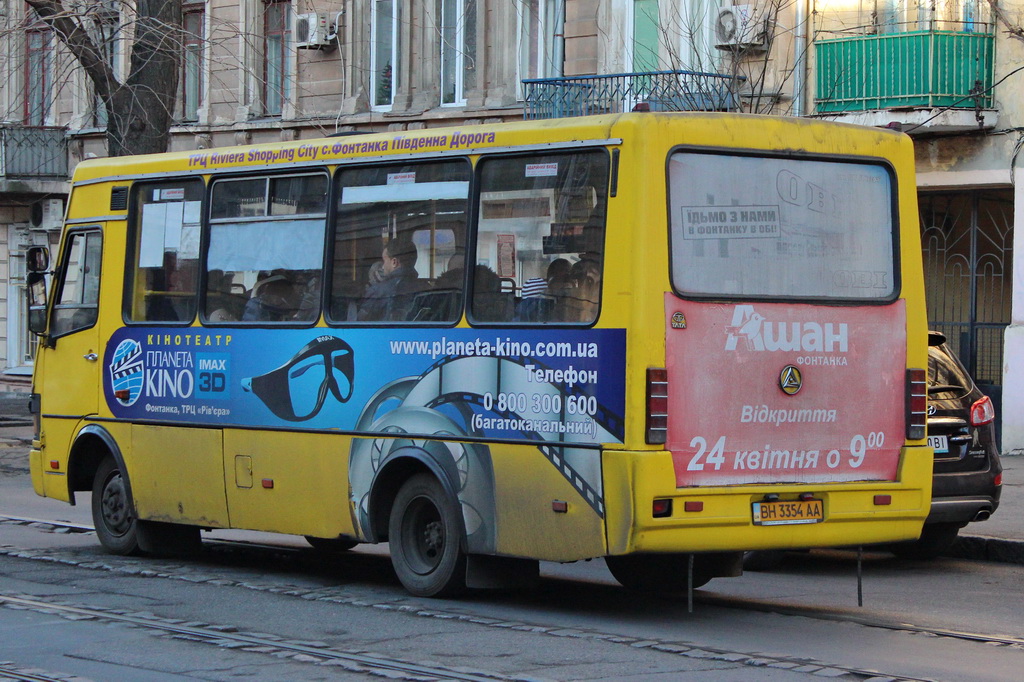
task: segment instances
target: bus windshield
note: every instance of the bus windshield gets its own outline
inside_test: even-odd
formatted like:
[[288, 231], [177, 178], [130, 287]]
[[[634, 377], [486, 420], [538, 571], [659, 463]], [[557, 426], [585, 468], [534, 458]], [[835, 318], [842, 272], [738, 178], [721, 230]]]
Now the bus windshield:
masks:
[[671, 155], [668, 166], [669, 204], [672, 241], [671, 271], [674, 290], [681, 295], [800, 299], [891, 300], [897, 291], [893, 209], [893, 185], [888, 168], [876, 164], [677, 151]]

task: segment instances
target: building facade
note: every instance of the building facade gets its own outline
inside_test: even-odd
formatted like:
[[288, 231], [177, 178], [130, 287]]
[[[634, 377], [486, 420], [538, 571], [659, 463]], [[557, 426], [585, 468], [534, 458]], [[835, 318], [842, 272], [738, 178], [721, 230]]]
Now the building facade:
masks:
[[[1024, 141], [1021, 89], [1024, 44], [1006, 29], [1024, 26], [1024, 2], [1004, 0], [997, 14], [985, 0], [590, 0], [183, 0], [180, 85], [170, 149], [180, 151], [369, 131], [402, 130], [646, 108], [657, 110], [720, 109], [779, 115], [813, 116], [866, 125], [899, 127], [915, 139], [930, 321], [944, 333], [1000, 409], [1004, 451], [1024, 449], [1024, 295], [1024, 268], [1014, 268], [1015, 221], [1024, 200], [1014, 169]], [[25, 389], [33, 343], [24, 329], [22, 254], [28, 245], [55, 241], [70, 169], [83, 158], [106, 155], [105, 118], [88, 79], [68, 53], [20, 0], [4, 0], [3, 63], [0, 197], [0, 390]], [[129, 2], [92, 2], [82, 20], [120, 78], [129, 70], [134, 15]], [[580, 91], [604, 93], [589, 101]]]

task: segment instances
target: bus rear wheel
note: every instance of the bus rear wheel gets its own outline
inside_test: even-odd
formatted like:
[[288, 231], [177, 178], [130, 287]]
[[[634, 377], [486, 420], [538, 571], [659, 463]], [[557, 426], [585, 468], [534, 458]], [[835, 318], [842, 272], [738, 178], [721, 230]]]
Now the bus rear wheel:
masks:
[[896, 556], [904, 559], [921, 560], [931, 560], [947, 552], [956, 542], [961, 525], [954, 523], [933, 523], [924, 525], [919, 540], [894, 544], [889, 548]]
[[389, 522], [389, 541], [393, 567], [403, 586], [414, 596], [445, 597], [457, 595], [466, 589], [466, 557], [462, 549], [462, 526], [457, 502], [452, 500], [435, 477], [427, 474], [419, 474], [410, 478], [400, 489], [394, 501]]
[[140, 553], [138, 538], [138, 521], [134, 515], [125, 479], [116, 462], [111, 456], [102, 461], [95, 474], [92, 492], [92, 516], [98, 539], [103, 547], [110, 553], [120, 555], [132, 555]]
[[[623, 586], [631, 590], [647, 592], [669, 592], [686, 590], [689, 567], [689, 554], [633, 554], [605, 557], [606, 564], [613, 577]], [[707, 571], [702, 569], [700, 561], [694, 561], [693, 588], [698, 588], [706, 584], [713, 576]]]

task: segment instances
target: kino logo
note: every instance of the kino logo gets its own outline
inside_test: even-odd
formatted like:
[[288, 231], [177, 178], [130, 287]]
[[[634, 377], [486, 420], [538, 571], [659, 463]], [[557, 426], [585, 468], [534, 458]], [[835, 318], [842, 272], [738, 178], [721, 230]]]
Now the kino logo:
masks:
[[789, 322], [773, 322], [755, 311], [752, 305], [737, 305], [734, 310], [731, 325], [726, 328], [727, 334], [725, 350], [734, 352], [741, 341], [748, 351], [844, 352], [848, 352], [848, 325], [843, 323]]
[[138, 399], [142, 391], [145, 368], [142, 355], [142, 348], [140, 343], [132, 339], [125, 339], [119, 344], [114, 353], [108, 368], [111, 376], [111, 384], [114, 396], [119, 403], [124, 406], [132, 406]]

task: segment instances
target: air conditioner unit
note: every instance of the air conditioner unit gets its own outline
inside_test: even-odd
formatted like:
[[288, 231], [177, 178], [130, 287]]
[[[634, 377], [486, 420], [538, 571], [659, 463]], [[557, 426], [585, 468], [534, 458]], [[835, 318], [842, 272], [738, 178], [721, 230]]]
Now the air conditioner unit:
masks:
[[758, 16], [756, 8], [750, 5], [736, 5], [718, 10], [715, 22], [715, 30], [716, 48], [724, 50], [761, 50], [766, 49], [766, 29], [764, 19]]
[[296, 48], [311, 49], [322, 49], [333, 46], [335, 36], [326, 13], [314, 12], [297, 15], [294, 25], [293, 34], [293, 40]]
[[30, 223], [33, 229], [50, 231], [61, 229], [64, 216], [64, 204], [62, 199], [56, 198], [47, 198], [34, 203], [31, 207]]

